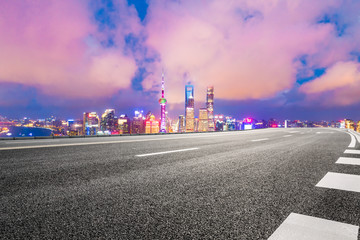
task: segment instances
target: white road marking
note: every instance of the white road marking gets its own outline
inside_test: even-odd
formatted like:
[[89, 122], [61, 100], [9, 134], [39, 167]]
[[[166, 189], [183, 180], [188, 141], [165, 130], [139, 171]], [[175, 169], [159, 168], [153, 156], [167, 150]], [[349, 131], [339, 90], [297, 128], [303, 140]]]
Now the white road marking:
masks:
[[[240, 132], [232, 133], [230, 132], [214, 134], [208, 134], [190, 135], [182, 137], [163, 137], [159, 136], [158, 138], [148, 138], [129, 140], [115, 140], [117, 141], [112, 140], [99, 142], [92, 142], [70, 143], [59, 144], [39, 145], [27, 146], [5, 147], [0, 147], [0, 151], [3, 150], [8, 150], [27, 149], [42, 148], [63, 147], [79, 146], [108, 144], [123, 143], [142, 142], [153, 141], [176, 140], [181, 139], [196, 138], [217, 137], [221, 137], [224, 135], [235, 135], [240, 133], [241, 134], [246, 134], [252, 131], [247, 131], [249, 132]], [[94, 138], [84, 138], [90, 140]], [[28, 143], [31, 143], [30, 139]]]
[[356, 140], [354, 135], [349, 133], [348, 133], [351, 137], [351, 141], [348, 147], [350, 148], [354, 148], [356, 145]]
[[333, 134], [335, 132], [316, 132], [316, 134]]
[[290, 133], [296, 133], [300, 131], [289, 131], [291, 132], [287, 132]]
[[340, 157], [336, 162], [336, 163], [341, 164], [357, 165], [360, 165], [360, 158], [354, 158], [344, 157]]
[[282, 137], [291, 137], [293, 135], [285, 135]]
[[360, 150], [354, 150], [348, 149], [344, 151], [344, 153], [353, 154], [360, 154]]
[[57, 139], [46, 139], [42, 140], [21, 140], [16, 141], [10, 140], [12, 141], [6, 141], [5, 144], [23, 144], [25, 143], [24, 141], [26, 141], [27, 144], [28, 143], [45, 143], [54, 142], [58, 142], [61, 140]]
[[340, 173], [328, 172], [320, 181], [316, 186], [319, 187], [334, 189], [341, 190], [356, 192], [360, 192], [360, 175], [344, 174]]
[[285, 220], [267, 240], [341, 240], [357, 240], [359, 227], [357, 226], [339, 222], [329, 220], [295, 213], [291, 213]]
[[172, 153], [181, 152], [188, 151], [197, 150], [200, 148], [189, 148], [187, 149], [183, 149], [177, 150], [167, 151], [161, 152], [151, 153], [145, 154], [135, 155], [138, 157], [150, 156], [154, 155], [158, 155]]
[[351, 130], [351, 134], [353, 134], [356, 138], [359, 143], [360, 143], [360, 136], [357, 134], [359, 133]]
[[250, 140], [253, 142], [264, 141], [269, 140], [269, 138], [264, 138], [260, 139]]

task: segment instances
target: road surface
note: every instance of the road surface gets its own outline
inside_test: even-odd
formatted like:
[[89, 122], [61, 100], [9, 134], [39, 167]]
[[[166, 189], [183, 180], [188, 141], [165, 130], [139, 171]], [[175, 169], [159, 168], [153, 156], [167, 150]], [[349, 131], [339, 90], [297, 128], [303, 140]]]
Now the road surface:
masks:
[[4, 239], [37, 238], [46, 239], [58, 239], [71, 238], [76, 239], [220, 239], [328, 239], [359, 240], [360, 210], [360, 152], [359, 135], [342, 130], [327, 128], [291, 129], [272, 129], [232, 132], [187, 134], [65, 139], [15, 140], [0, 141], [1, 196], [0, 201], [0, 236]]

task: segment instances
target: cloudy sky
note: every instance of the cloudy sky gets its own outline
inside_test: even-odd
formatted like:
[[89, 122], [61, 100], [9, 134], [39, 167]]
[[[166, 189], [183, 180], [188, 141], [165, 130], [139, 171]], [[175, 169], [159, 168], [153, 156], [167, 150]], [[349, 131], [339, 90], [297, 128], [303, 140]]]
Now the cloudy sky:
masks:
[[125, 113], [132, 115], [134, 109], [142, 109], [160, 115], [158, 102], [162, 68], [166, 75], [166, 93], [169, 115], [175, 117], [184, 112], [184, 86], [188, 81], [195, 85], [195, 102], [197, 108], [205, 106], [206, 86], [215, 85], [215, 113], [227, 114], [237, 117], [308, 119], [321, 120], [338, 120], [345, 117], [360, 121], [360, 1], [354, 0], [152, 0], [12, 0], [0, 2], [0, 115], [12, 117], [43, 117], [51, 115], [80, 118], [83, 111], [94, 111], [103, 112], [105, 108], [115, 108], [118, 114]]

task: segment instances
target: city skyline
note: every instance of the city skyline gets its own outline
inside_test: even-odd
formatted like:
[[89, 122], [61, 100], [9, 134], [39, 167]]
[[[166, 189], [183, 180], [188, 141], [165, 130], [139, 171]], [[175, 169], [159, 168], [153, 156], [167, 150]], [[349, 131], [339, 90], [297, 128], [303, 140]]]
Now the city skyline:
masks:
[[[197, 102], [206, 102], [206, 87], [213, 85], [216, 89], [216, 112], [237, 117], [248, 116], [259, 119], [277, 118], [281, 119], [338, 120], [343, 118], [360, 119], [360, 49], [358, 45], [360, 38], [358, 15], [360, 3], [356, 1], [335, 0], [315, 3], [309, 0], [296, 1], [242, 1], [225, 4], [220, 1], [210, 1], [206, 4], [195, 1], [109, 1], [66, 1], [57, 2], [7, 1], [0, 3], [0, 49], [3, 53], [0, 57], [0, 115], [12, 118], [57, 116], [61, 118], [82, 118], [82, 112], [102, 112], [107, 108], [129, 114], [138, 109], [155, 112], [159, 107], [160, 82], [158, 77], [164, 68], [167, 76], [166, 107], [171, 118], [184, 114], [184, 99], [182, 87], [190, 81], [194, 85]], [[203, 106], [194, 104], [195, 117]]]

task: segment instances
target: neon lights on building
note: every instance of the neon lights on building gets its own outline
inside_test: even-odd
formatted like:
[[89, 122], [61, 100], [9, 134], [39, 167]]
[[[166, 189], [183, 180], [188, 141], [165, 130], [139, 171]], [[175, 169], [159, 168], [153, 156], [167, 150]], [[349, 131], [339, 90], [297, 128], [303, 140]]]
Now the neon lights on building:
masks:
[[214, 114], [214, 88], [213, 86], [209, 86], [207, 89], [207, 97], [206, 106], [208, 113], [208, 130], [211, 131], [215, 131]]
[[159, 98], [159, 103], [161, 107], [161, 113], [160, 128], [160, 132], [162, 133], [166, 133], [166, 105], [167, 101], [164, 96], [165, 87], [164, 86], [164, 72], [162, 75], [162, 94], [160, 100]]

